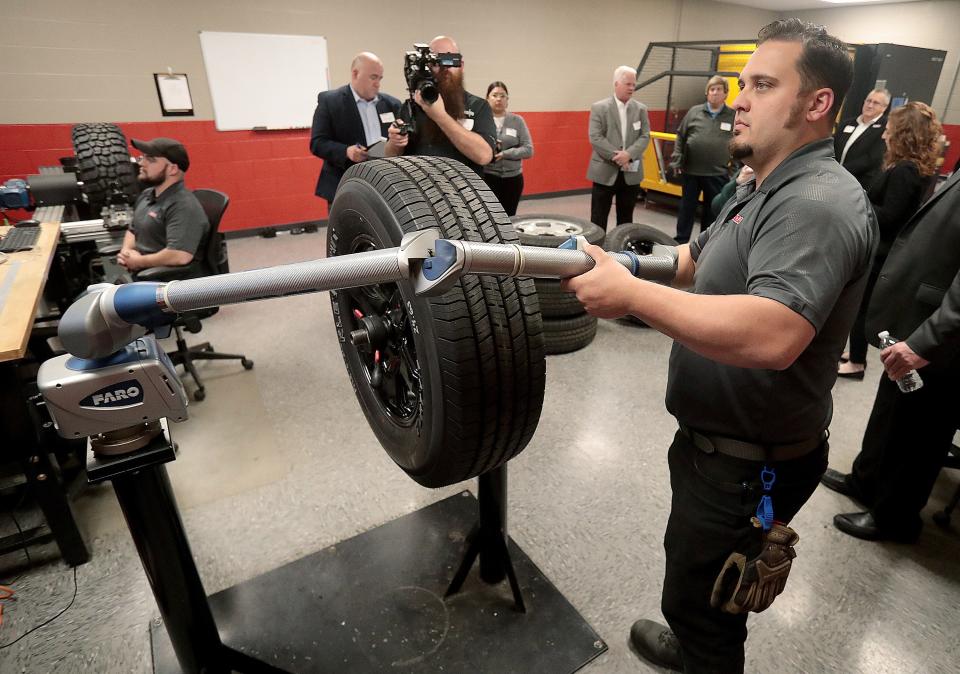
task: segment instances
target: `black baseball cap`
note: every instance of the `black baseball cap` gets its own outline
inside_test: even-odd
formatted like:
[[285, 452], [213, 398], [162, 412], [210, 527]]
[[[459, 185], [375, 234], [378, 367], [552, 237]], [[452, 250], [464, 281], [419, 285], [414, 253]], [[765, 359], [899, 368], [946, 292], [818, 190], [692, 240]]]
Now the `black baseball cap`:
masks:
[[177, 166], [184, 172], [188, 170], [190, 162], [186, 149], [178, 140], [161, 137], [146, 141], [135, 139], [131, 139], [131, 145], [145, 155], [152, 157], [164, 157]]

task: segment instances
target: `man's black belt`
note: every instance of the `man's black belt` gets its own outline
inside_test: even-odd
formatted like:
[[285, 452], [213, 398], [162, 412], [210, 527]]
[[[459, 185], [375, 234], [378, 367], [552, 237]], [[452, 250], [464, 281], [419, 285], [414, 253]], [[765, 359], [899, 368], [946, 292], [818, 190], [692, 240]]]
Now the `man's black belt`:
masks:
[[680, 430], [696, 446], [703, 451], [709, 453], [716, 452], [737, 458], [756, 461], [785, 461], [795, 459], [805, 455], [817, 448], [826, 440], [827, 436], [826, 430], [817, 437], [796, 443], [763, 445], [701, 432], [692, 429], [684, 424], [680, 424]]

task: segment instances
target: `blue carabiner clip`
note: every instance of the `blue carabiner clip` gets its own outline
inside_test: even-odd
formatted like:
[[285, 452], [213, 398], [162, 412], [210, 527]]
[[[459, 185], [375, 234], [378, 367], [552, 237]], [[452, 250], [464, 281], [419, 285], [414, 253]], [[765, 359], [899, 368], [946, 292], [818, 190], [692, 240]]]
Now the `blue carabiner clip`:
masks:
[[765, 492], [769, 492], [771, 489], [776, 479], [775, 470], [765, 466], [764, 467], [761, 472], [760, 478]]

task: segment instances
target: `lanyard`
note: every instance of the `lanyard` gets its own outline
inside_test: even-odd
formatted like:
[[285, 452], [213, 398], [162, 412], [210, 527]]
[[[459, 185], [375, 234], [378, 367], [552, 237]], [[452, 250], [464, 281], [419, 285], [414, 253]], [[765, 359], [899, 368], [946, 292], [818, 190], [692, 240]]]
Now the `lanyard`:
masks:
[[770, 530], [774, 521], [774, 511], [772, 499], [770, 493], [776, 478], [774, 469], [764, 466], [760, 474], [760, 478], [764, 493], [759, 502], [753, 522], [754, 526], [762, 527], [765, 532]]

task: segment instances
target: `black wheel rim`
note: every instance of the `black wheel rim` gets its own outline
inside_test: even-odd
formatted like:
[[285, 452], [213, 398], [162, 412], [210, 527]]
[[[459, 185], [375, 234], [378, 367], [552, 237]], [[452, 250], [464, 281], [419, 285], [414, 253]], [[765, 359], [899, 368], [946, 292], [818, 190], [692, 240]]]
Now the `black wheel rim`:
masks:
[[642, 239], [631, 239], [625, 242], [624, 250], [632, 252], [638, 255], [651, 255], [654, 243], [653, 241]]
[[[384, 413], [391, 421], [400, 426], [409, 427], [419, 423], [422, 416], [423, 389], [420, 365], [417, 356], [409, 305], [404, 299], [397, 284], [388, 283], [365, 286], [344, 291], [352, 330], [362, 329], [361, 319], [365, 317], [381, 321], [386, 328], [386, 336], [374, 343], [354, 347], [366, 378], [366, 382], [375, 395]], [[366, 236], [360, 236], [353, 243], [350, 253], [367, 252], [378, 248], [374, 240]]]

